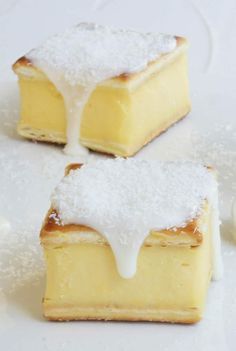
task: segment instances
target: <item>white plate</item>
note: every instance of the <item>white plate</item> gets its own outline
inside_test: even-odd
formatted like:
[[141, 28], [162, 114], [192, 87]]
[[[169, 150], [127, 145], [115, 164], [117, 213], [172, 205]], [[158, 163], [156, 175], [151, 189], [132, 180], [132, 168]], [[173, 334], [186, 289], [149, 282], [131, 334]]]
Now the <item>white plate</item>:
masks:
[[[32, 2], [25, 0], [0, 1], [0, 44], [2, 48], [0, 71], [0, 122], [0, 214], [9, 220], [12, 228], [9, 235], [0, 234], [0, 350], [44, 350], [48, 351], [87, 350], [188, 350], [222, 351], [235, 350], [236, 316], [236, 280], [234, 270], [236, 266], [236, 248], [231, 238], [232, 222], [230, 212], [231, 201], [236, 191], [236, 139], [235, 128], [236, 92], [234, 78], [236, 71], [236, 55], [234, 39], [236, 34], [234, 1], [192, 1], [188, 0], [168, 1], [143, 0], [63, 1], [48, 1]], [[12, 61], [50, 34], [81, 20], [88, 20], [120, 26], [126, 26], [148, 30], [155, 30], [187, 36], [190, 40], [190, 72], [193, 109], [189, 117], [176, 125], [142, 150], [136, 157], [169, 159], [178, 158], [190, 158], [199, 159], [218, 167], [220, 175], [223, 251], [225, 274], [222, 281], [212, 283], [209, 290], [207, 306], [203, 321], [194, 326], [188, 326], [140, 323], [79, 322], [67, 323], [48, 323], [42, 318], [41, 303], [44, 286], [44, 267], [38, 236], [41, 223], [49, 205], [49, 198], [52, 190], [62, 176], [65, 165], [79, 159], [64, 156], [60, 147], [26, 141], [18, 137], [15, 130], [18, 113], [18, 100], [17, 85], [9, 67]], [[91, 158], [103, 157], [92, 153]]]

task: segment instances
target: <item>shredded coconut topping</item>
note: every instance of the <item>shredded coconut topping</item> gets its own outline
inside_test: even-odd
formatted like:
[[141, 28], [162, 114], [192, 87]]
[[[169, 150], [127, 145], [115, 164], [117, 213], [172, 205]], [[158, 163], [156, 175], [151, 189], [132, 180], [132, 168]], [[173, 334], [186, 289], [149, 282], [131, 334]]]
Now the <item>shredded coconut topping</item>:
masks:
[[208, 198], [216, 188], [216, 182], [213, 175], [202, 165], [186, 161], [180, 162], [166, 162], [129, 159], [111, 159], [85, 165], [81, 168], [70, 172], [61, 182], [52, 195], [52, 205], [58, 212], [63, 224], [81, 224], [90, 226], [105, 236], [112, 247], [120, 274], [124, 277], [132, 277], [136, 270], [136, 261], [139, 250], [145, 238], [152, 229], [161, 230], [176, 227], [181, 227], [200, 214], [204, 200]]
[[143, 70], [149, 62], [158, 58], [161, 54], [170, 52], [176, 47], [176, 39], [172, 36], [163, 34], [145, 33], [140, 33], [130, 30], [112, 29], [105, 26], [88, 23], [82, 23], [72, 28], [67, 30], [63, 33], [49, 38], [44, 44], [28, 53], [27, 57], [38, 67], [43, 71], [54, 84], [63, 97], [65, 106], [67, 121], [67, 144], [64, 150], [66, 154], [75, 155], [81, 155], [86, 156], [88, 150], [78, 144], [81, 117], [85, 106], [90, 96], [97, 85], [103, 81], [125, 73], [137, 72]]
[[44, 44], [28, 53], [27, 57], [40, 66], [47, 66], [52, 70], [58, 72], [71, 85], [80, 84], [84, 86], [92, 84], [96, 84], [106, 79], [125, 73], [130, 73], [139, 71], [144, 69], [150, 61], [157, 59], [161, 54], [170, 52], [176, 47], [176, 40], [173, 36], [159, 33], [141, 33], [131, 30], [113, 29], [109, 27], [90, 23], [80, 23], [61, 34], [55, 35], [48, 39]]

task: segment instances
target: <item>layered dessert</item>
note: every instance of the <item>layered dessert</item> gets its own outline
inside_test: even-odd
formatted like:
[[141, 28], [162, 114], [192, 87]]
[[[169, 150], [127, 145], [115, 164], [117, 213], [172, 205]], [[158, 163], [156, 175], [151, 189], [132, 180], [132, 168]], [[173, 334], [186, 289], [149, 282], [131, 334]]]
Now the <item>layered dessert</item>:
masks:
[[46, 259], [47, 271], [46, 289], [43, 301], [44, 315], [49, 320], [108, 320], [153, 321], [180, 323], [194, 323], [202, 318], [210, 278], [219, 279], [222, 274], [220, 244], [217, 184], [214, 172], [205, 166], [189, 162], [171, 162], [149, 161], [117, 158], [84, 165], [72, 165], [68, 167], [65, 176], [52, 195], [52, 204], [42, 228], [40, 236]]
[[130, 30], [113, 29], [105, 26], [86, 23], [82, 23], [60, 34], [51, 37], [43, 44], [15, 62], [13, 68], [19, 80], [21, 103], [20, 120], [18, 126], [18, 133], [27, 138], [49, 142], [66, 144], [65, 152], [71, 154], [87, 154], [87, 148], [94, 150], [121, 156], [129, 156], [135, 154], [140, 148], [189, 113], [190, 107], [187, 66], [187, 42], [185, 38], [157, 33], [141, 33]]

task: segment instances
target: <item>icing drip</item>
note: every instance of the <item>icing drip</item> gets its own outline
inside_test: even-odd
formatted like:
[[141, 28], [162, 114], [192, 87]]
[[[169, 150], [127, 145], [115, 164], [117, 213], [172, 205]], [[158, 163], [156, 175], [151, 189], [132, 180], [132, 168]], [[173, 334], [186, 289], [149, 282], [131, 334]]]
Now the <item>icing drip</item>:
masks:
[[80, 85], [74, 87], [67, 83], [64, 78], [58, 79], [56, 75], [51, 72], [48, 72], [48, 76], [54, 83], [58, 90], [61, 94], [63, 96], [65, 107], [67, 119], [67, 128], [66, 133], [67, 143], [64, 149], [64, 152], [69, 155], [79, 155], [86, 156], [88, 153], [88, 149], [82, 146], [78, 141], [78, 134], [80, 123], [80, 119], [83, 112], [84, 107], [87, 102], [91, 92], [94, 87], [92, 86], [78, 86]]
[[73, 93], [69, 95], [67, 93], [71, 89], [62, 89], [67, 113], [67, 131], [66, 135], [67, 139], [67, 144], [64, 149], [64, 152], [69, 155], [87, 155], [89, 150], [78, 143], [78, 134], [80, 123], [80, 119], [83, 112], [83, 109], [90, 95], [90, 91], [92, 91], [92, 88], [86, 88], [82, 87], [78, 87], [75, 97], [73, 97]]
[[[132, 278], [136, 271], [136, 264], [139, 251], [145, 239], [152, 229], [159, 230], [185, 226], [190, 220], [196, 218], [201, 212], [205, 199], [210, 199], [216, 188], [216, 182], [213, 175], [204, 166], [189, 162], [166, 162], [131, 159], [117, 159], [113, 160], [105, 160], [85, 165], [79, 169], [71, 171], [69, 175], [63, 179], [52, 195], [52, 205], [58, 212], [63, 224], [79, 224], [86, 225], [96, 230], [106, 237], [113, 251], [120, 275], [125, 278]], [[217, 219], [218, 213], [214, 214], [215, 226], [214, 230], [216, 234], [214, 241], [219, 248], [217, 241], [219, 237], [217, 232], [219, 224]]]
[[56, 35], [50, 38], [41, 46], [31, 51], [26, 55], [39, 69], [43, 71], [54, 84], [63, 97], [65, 105], [67, 120], [67, 145], [64, 152], [71, 154], [84, 153], [85, 149], [78, 145], [79, 133], [81, 118], [84, 108], [92, 92], [99, 83], [123, 74], [134, 73], [145, 69], [149, 62], [157, 59], [161, 54], [170, 52], [176, 48], [176, 40], [173, 36], [157, 33], [140, 33], [129, 30], [112, 29], [108, 27], [100, 25], [86, 23], [82, 23], [58, 35]]

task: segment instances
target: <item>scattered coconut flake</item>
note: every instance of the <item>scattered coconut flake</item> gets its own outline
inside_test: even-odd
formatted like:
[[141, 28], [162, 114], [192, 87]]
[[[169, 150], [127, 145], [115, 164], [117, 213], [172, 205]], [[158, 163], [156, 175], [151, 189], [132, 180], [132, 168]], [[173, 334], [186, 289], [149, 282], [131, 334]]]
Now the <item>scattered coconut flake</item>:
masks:
[[236, 131], [235, 127], [231, 124], [213, 124], [211, 128], [206, 131], [199, 132], [195, 131], [192, 132], [191, 143], [192, 141], [192, 150], [189, 155], [189, 158], [199, 161], [212, 166], [218, 171], [219, 181], [220, 187], [223, 186], [225, 191], [230, 191], [232, 195], [236, 192]]
[[27, 228], [23, 228], [16, 230], [9, 235], [0, 235], [0, 254], [1, 258], [0, 263], [0, 271], [1, 283], [7, 292], [11, 293], [23, 286], [29, 281], [33, 284], [38, 284], [40, 281], [44, 272], [44, 264], [42, 254], [38, 241], [34, 239], [38, 236], [39, 228], [27, 224]]

